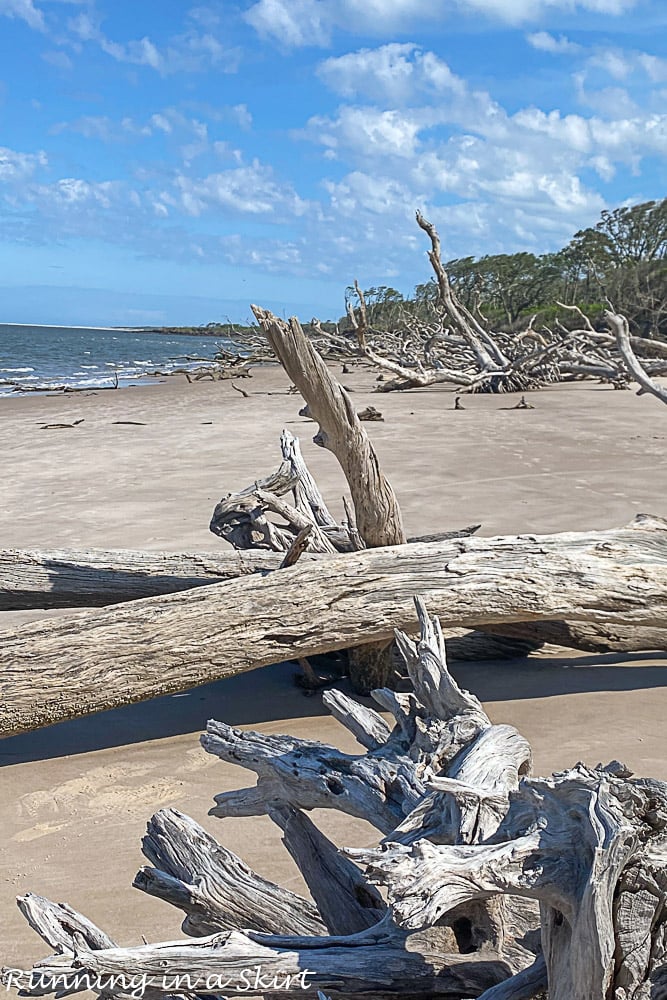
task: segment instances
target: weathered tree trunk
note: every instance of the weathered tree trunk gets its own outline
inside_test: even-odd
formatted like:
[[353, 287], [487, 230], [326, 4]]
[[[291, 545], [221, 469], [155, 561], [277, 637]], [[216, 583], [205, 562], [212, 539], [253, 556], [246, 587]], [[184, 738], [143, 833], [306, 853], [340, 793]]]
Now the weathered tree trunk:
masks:
[[[401, 632], [395, 636], [414, 690], [406, 695], [383, 688], [373, 696], [396, 720], [392, 729], [378, 713], [337, 692], [326, 699], [336, 718], [353, 732], [365, 752], [353, 756], [313, 741], [242, 731], [211, 721], [202, 739], [204, 750], [256, 773], [257, 786], [216, 795], [215, 817], [269, 815], [283, 830], [284, 841], [310, 889], [313, 903], [263, 879], [176, 810], [162, 810], [150, 822], [143, 850], [155, 867], [142, 869], [134, 884], [187, 912], [183, 930], [197, 939], [119, 948], [107, 934], [68, 907], [31, 894], [18, 898], [22, 912], [55, 953], [29, 971], [3, 970], [2, 981], [36, 997], [92, 989], [119, 1000], [135, 990], [153, 1000], [170, 995], [277, 993], [294, 998], [315, 987], [339, 997], [415, 996], [421, 1000], [525, 1000], [548, 993], [550, 1000], [662, 1000], [667, 978], [667, 783], [635, 777], [620, 763], [575, 768], [548, 778], [531, 777], [531, 747], [514, 727], [492, 724], [477, 698], [458, 686], [448, 671], [441, 629], [417, 600], [420, 636], [416, 642]], [[363, 818], [385, 835], [379, 847], [339, 852], [301, 810], [330, 807]], [[384, 885], [386, 900], [373, 886]]]
[[[393, 489], [382, 472], [376, 452], [357, 414], [349, 394], [337, 381], [306, 335], [295, 317], [286, 323], [256, 306], [251, 306], [253, 311], [280, 363], [305, 400], [310, 415], [320, 426], [314, 441], [334, 453], [342, 469], [351, 492], [358, 532], [365, 545], [370, 548], [403, 544], [407, 541], [403, 526], [400, 508]], [[364, 693], [388, 683], [391, 675], [390, 643], [378, 643], [350, 649], [349, 654], [351, 680], [355, 690]]]
[[272, 349], [288, 375], [305, 400], [311, 416], [320, 426], [314, 440], [335, 455], [345, 475], [352, 497], [358, 529], [367, 546], [373, 547], [403, 544], [406, 540], [400, 510], [394, 491], [381, 471], [376, 452], [357, 414], [350, 396], [334, 377], [305, 334], [296, 318], [286, 323], [265, 310], [253, 305], [253, 311], [264, 331]]
[[42, 608], [97, 607], [182, 591], [255, 573], [267, 573], [279, 568], [280, 555], [255, 550], [230, 552], [174, 553], [121, 550], [56, 550], [0, 550], [0, 611]]
[[667, 403], [667, 388], [663, 388], [652, 381], [635, 354], [632, 347], [628, 323], [626, 317], [607, 311], [605, 311], [605, 318], [609, 324], [616, 339], [616, 344], [631, 377], [635, 379], [640, 386], [640, 391], [651, 394], [664, 403]]
[[445, 542], [390, 547], [328, 557], [321, 563], [298, 565], [264, 577], [256, 575], [192, 590], [28, 625], [0, 636], [2, 659], [0, 735], [6, 735], [123, 704], [186, 689], [208, 681], [270, 663], [390, 638], [394, 622], [409, 630], [415, 620], [410, 594], [424, 592], [446, 627], [474, 628], [486, 624], [558, 619], [661, 628], [667, 617], [667, 521], [641, 515], [630, 527], [601, 532], [458, 539]]
[[[0, 611], [44, 609], [101, 607], [163, 594], [178, 593], [195, 587], [256, 574], [265, 575], [280, 568], [285, 551], [241, 548], [233, 552], [153, 552], [141, 550], [56, 549], [50, 550], [0, 550]], [[476, 532], [479, 524], [460, 529], [422, 537], [409, 538], [408, 542], [424, 542], [468, 537]], [[322, 556], [309, 550], [300, 557], [306, 562], [313, 562]]]

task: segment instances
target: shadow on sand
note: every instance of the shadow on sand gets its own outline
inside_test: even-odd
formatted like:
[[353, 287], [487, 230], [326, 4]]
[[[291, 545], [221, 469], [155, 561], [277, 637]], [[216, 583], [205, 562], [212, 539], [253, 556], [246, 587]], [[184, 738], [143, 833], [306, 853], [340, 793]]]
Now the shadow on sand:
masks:
[[[294, 682], [297, 666], [288, 662], [252, 671], [202, 686], [180, 694], [156, 698], [0, 740], [0, 766], [49, 759], [203, 731], [209, 718], [215, 718], [235, 726], [247, 726], [274, 721], [327, 715], [319, 692], [309, 698]], [[453, 672], [460, 684], [474, 692], [483, 702], [532, 699], [584, 692], [621, 691], [667, 687], [667, 653], [640, 653], [547, 657], [543, 655], [508, 661], [490, 661], [453, 664]], [[346, 680], [338, 685], [348, 691]], [[371, 699], [360, 699], [371, 705]]]

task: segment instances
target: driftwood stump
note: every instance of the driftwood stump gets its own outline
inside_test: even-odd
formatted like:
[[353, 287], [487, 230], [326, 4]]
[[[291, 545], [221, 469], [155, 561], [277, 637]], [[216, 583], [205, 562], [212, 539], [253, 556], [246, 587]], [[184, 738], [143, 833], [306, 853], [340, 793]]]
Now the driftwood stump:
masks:
[[[150, 820], [142, 848], [150, 864], [136, 875], [134, 885], [184, 912], [183, 932], [194, 939], [120, 949], [107, 934], [70, 908], [31, 894], [17, 900], [23, 914], [56, 954], [27, 971], [3, 969], [3, 981], [34, 997], [91, 988], [107, 997], [279, 994], [295, 997], [319, 990], [338, 996], [504, 1000], [549, 995], [550, 1000], [659, 1000], [667, 995], [667, 784], [634, 776], [619, 762], [592, 767], [582, 764], [548, 778], [532, 777], [530, 744], [512, 726], [492, 724], [475, 696], [460, 688], [448, 670], [441, 629], [418, 600], [419, 640], [398, 632], [396, 638], [414, 688], [411, 693], [377, 690], [373, 697], [395, 722], [339, 692], [327, 692], [325, 702], [337, 719], [353, 733], [364, 751], [355, 756], [316, 742], [237, 729], [212, 720], [201, 740], [205, 751], [256, 773], [256, 786], [218, 794], [211, 814], [218, 817], [269, 815], [283, 830], [283, 842], [301, 870], [312, 898], [308, 900], [261, 878], [193, 821], [173, 809], [162, 810]], [[302, 811], [330, 807], [368, 820], [382, 835], [378, 848], [339, 851]]]

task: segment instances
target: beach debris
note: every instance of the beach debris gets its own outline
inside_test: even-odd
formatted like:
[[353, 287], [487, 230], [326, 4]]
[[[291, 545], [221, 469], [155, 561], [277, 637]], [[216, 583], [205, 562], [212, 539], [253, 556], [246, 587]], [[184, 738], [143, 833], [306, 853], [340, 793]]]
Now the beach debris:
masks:
[[462, 405], [461, 401], [461, 397], [460, 396], [456, 396], [454, 404], [454, 410], [463, 410], [466, 408]]
[[78, 426], [83, 423], [85, 418], [81, 418], [77, 420], [70, 423], [62, 422], [64, 423], [52, 423], [41, 425], [39, 429], [58, 429], [73, 428]]
[[[122, 998], [132, 982], [166, 998], [188, 976], [188, 996], [222, 990], [237, 996], [248, 990], [247, 973], [252, 969], [256, 992], [297, 998], [310, 985], [323, 996], [445, 998], [526, 998], [548, 995], [551, 1000], [620, 1000], [663, 996], [667, 958], [667, 783], [635, 775], [619, 761], [593, 766], [583, 763], [547, 777], [534, 776], [531, 743], [512, 725], [492, 722], [476, 695], [460, 687], [450, 672], [441, 625], [416, 598], [417, 635], [394, 633], [411, 689], [407, 694], [384, 688], [372, 692], [379, 711], [334, 688], [322, 694], [323, 705], [361, 746], [355, 754], [312, 740], [238, 728], [210, 719], [200, 741], [206, 753], [250, 772], [256, 784], [216, 794], [209, 815], [218, 818], [267, 816], [275, 823], [309, 890], [309, 899], [259, 875], [188, 816], [173, 808], [162, 808], [150, 818], [141, 847], [148, 863], [136, 873], [132, 886], [174, 907], [190, 939], [123, 947], [71, 907], [29, 892], [17, 898], [18, 906], [31, 926], [57, 954], [27, 970], [3, 969], [2, 982], [39, 996], [80, 993], [103, 981], [105, 996]], [[328, 808], [366, 821], [376, 832], [363, 848], [337, 847], [309, 817]], [[303, 653], [296, 656], [310, 680], [321, 680]]]
[[249, 393], [240, 387], [235, 385], [232, 381], [231, 383], [231, 387], [245, 398], [249, 398]]
[[522, 395], [519, 401], [512, 409], [535, 409], [535, 406], [527, 401], [524, 395]]
[[112, 422], [112, 424], [117, 425], [142, 426], [146, 426], [145, 422], [130, 420], [117, 420]]
[[370, 405], [363, 410], [358, 412], [358, 416], [361, 421], [384, 421], [384, 418], [381, 412], [374, 407]]

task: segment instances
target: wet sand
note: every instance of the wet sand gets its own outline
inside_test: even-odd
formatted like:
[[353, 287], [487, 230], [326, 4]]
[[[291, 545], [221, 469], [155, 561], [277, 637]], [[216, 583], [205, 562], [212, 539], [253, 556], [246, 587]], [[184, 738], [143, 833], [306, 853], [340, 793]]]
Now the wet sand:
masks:
[[[207, 718], [332, 742], [353, 752], [357, 744], [323, 711], [318, 697], [306, 697], [292, 684], [293, 666], [285, 663], [169, 697], [0, 741], [0, 964], [28, 964], [48, 952], [17, 911], [15, 895], [30, 890], [70, 903], [105, 929], [120, 944], [180, 938], [180, 913], [130, 887], [141, 861], [140, 842], [148, 817], [167, 804], [184, 810], [266, 876], [298, 889], [301, 880], [270, 821], [263, 819], [214, 820], [205, 816], [215, 793], [246, 784], [246, 774], [203, 753], [197, 738]], [[241, 487], [279, 464], [279, 431], [285, 426], [300, 436], [307, 461], [336, 512], [346, 485], [333, 457], [310, 444], [315, 425], [298, 416], [301, 398], [290, 393], [282, 371], [267, 368], [238, 383], [251, 395], [245, 400], [228, 382], [191, 384], [176, 377], [161, 385], [90, 394], [0, 399], [0, 451], [4, 466], [0, 512], [1, 547], [79, 547], [211, 550], [225, 545], [206, 529], [214, 505], [223, 492]], [[626, 523], [639, 511], [667, 516], [666, 426], [664, 409], [656, 401], [594, 384], [555, 387], [530, 396], [535, 410], [512, 410], [517, 397], [463, 396], [464, 411], [453, 411], [453, 394], [442, 389], [373, 395], [374, 376], [363, 370], [343, 377], [360, 409], [371, 403], [383, 412], [386, 422], [366, 425], [399, 496], [409, 535], [482, 523], [481, 534], [595, 529]], [[667, 779], [667, 739], [664, 734], [667, 681], [667, 655], [592, 656], [551, 649], [517, 662], [454, 665], [457, 678], [482, 698], [493, 720], [516, 724], [533, 743], [537, 773], [618, 757], [640, 773]], [[315, 817], [338, 844], [371, 844], [377, 836], [369, 826], [333, 812]], [[3, 613], [0, 628], [36, 617], [39, 613]], [[46, 423], [71, 423], [82, 420], [75, 428], [41, 430]]]

